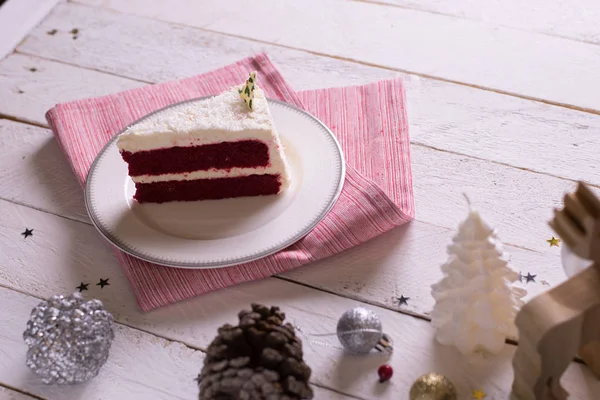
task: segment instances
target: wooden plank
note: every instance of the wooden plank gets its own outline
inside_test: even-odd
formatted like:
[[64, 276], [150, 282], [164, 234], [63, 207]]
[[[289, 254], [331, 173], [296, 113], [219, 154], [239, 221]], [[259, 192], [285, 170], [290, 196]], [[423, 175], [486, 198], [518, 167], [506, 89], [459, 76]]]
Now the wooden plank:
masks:
[[[294, 51], [274, 46], [154, 20], [132, 16], [70, 3], [66, 3], [57, 7], [28, 37], [19, 47], [17, 51], [147, 82], [158, 82], [186, 77], [215, 69], [261, 51], [267, 51], [283, 69], [291, 84], [298, 90], [319, 88], [333, 84], [338, 85], [362, 84], [374, 80], [398, 76], [397, 72], [360, 65], [323, 57], [315, 57], [300, 51]], [[75, 41], [69, 31], [75, 28], [80, 30]], [[57, 29], [56, 35], [47, 35], [47, 31]]]
[[38, 398], [39, 400], [39, 397], [33, 397], [23, 393], [15, 391], [5, 387], [0, 386], [0, 400], [30, 400]]
[[4, 199], [89, 223], [89, 218], [84, 203], [83, 192], [76, 180], [59, 146], [50, 130], [26, 124], [0, 119], [0, 164], [0, 168], [3, 172], [0, 176], [0, 192]]
[[[158, 82], [189, 76], [227, 64], [259, 51], [266, 51], [292, 85], [299, 90], [359, 84], [399, 75], [392, 71], [226, 36], [152, 20], [95, 9], [93, 14], [88, 7], [68, 4], [56, 8], [39, 28], [35, 29], [19, 50], [87, 68], [99, 68], [110, 73], [151, 82]], [[402, 74], [406, 82], [411, 142], [576, 180], [583, 179], [600, 185], [600, 169], [592, 168], [598, 152], [596, 142], [590, 139], [590, 133], [600, 130], [599, 116], [454, 84]], [[127, 86], [122, 79], [98, 73], [86, 75], [89, 82], [102, 82], [97, 86], [82, 87], [68, 78], [83, 73], [70, 67], [31, 57], [14, 56], [0, 64], [0, 98], [8, 97], [12, 100], [2, 108], [10, 110], [14, 117], [44, 123], [43, 114], [55, 101], [95, 94], [101, 85], [109, 90]], [[47, 35], [49, 29], [69, 30], [74, 26], [84, 26], [77, 41], [67, 34]], [[17, 97], [12, 90], [25, 82], [29, 85], [27, 92], [35, 93], [35, 98]], [[26, 68], [31, 65], [37, 66], [38, 72], [32, 75]]]
[[46, 111], [58, 103], [93, 96], [99, 96], [140, 86], [144, 83], [99, 73], [92, 71], [55, 62], [50, 62], [34, 57], [15, 54], [2, 61], [0, 69], [0, 97], [3, 101], [0, 110], [0, 114], [7, 115], [17, 118], [23, 121], [43, 125], [47, 125], [45, 118]]
[[18, 44], [34, 26], [38, 24], [60, 0], [7, 0], [0, 3], [2, 6], [0, 9], [0, 60], [10, 53], [16, 48]]
[[2, 324], [2, 335], [0, 335], [0, 346], [3, 354], [0, 358], [0, 382], [47, 399], [116, 398], [188, 399], [197, 396], [197, 388], [193, 380], [202, 362], [203, 354], [180, 343], [174, 343], [147, 333], [120, 325], [115, 326], [115, 336], [108, 361], [101, 370], [98, 376], [83, 385], [72, 386], [44, 385], [24, 364], [27, 347], [22, 337], [31, 309], [41, 301], [36, 298], [1, 287], [0, 296], [3, 305], [0, 309]]
[[524, 2], [517, 0], [502, 1], [502, 0], [481, 1], [465, 0], [460, 1], [442, 0], [358, 0], [372, 3], [385, 4], [406, 8], [455, 16], [485, 23], [489, 25], [503, 26], [532, 32], [536, 32], [588, 42], [600, 44], [600, 33], [597, 22], [600, 18], [600, 8], [598, 2], [594, 0], [572, 0], [568, 2], [557, 0], [531, 0]]
[[[120, 269], [102, 241], [90, 226], [5, 202], [0, 202], [0, 239], [4, 251], [0, 256], [0, 285], [45, 297], [58, 293], [68, 293], [81, 281], [91, 283], [90, 290], [82, 292], [88, 298], [99, 298], [121, 323], [198, 348], [205, 348], [215, 335], [218, 327], [227, 322], [234, 323], [238, 311], [254, 301], [282, 307], [290, 321], [301, 327], [306, 334], [334, 333], [337, 320], [344, 311], [361, 303], [306, 287], [275, 279], [269, 279], [236, 286], [143, 314], [137, 308]], [[334, 347], [320, 345], [311, 337], [305, 336], [305, 357], [312, 369], [314, 383], [362, 398], [397, 399], [399, 393], [407, 393], [412, 381], [422, 374], [435, 370], [449, 376], [458, 387], [459, 397], [464, 398], [474, 389], [480, 387], [487, 391], [490, 398], [507, 398], [512, 380], [511, 360], [514, 348], [509, 346], [492, 362], [482, 366], [471, 364], [452, 349], [435, 344], [431, 325], [425, 321], [382, 308], [369, 306], [381, 317], [385, 331], [392, 335], [396, 348], [393, 356], [388, 360], [377, 357], [352, 357], [344, 355]], [[144, 373], [152, 387], [172, 387], [173, 376], [188, 380], [190, 373], [174, 363], [188, 362], [198, 369], [199, 360], [143, 348], [154, 342], [143, 337], [129, 342], [124, 338], [127, 328], [120, 327], [121, 342], [111, 362], [115, 364], [125, 363], [123, 367], [112, 366], [105, 369], [108, 374], [134, 369]], [[22, 332], [22, 326], [34, 301], [25, 301], [19, 297], [14, 302], [5, 300], [3, 310], [10, 310], [9, 326], [17, 354], [22, 354], [14, 338]], [[586, 399], [586, 390], [600, 390], [600, 383], [593, 380], [587, 371], [580, 373], [574, 364], [564, 381], [575, 399]], [[389, 385], [377, 385], [376, 368], [386, 360], [395, 368], [396, 374]], [[22, 370], [15, 369], [17, 377], [5, 383], [36, 393], [38, 387], [32, 379], [22, 379]], [[26, 239], [19, 236], [20, 228], [34, 222], [34, 235]], [[190, 350], [176, 343], [166, 347], [169, 351], [186, 353]], [[10, 370], [18, 360], [17, 355], [12, 355], [3, 367]], [[101, 278], [109, 278], [110, 285], [102, 289], [94, 284]], [[328, 338], [319, 337], [318, 341], [336, 345], [335, 336]], [[164, 355], [173, 361], [155, 359]], [[426, 293], [428, 289], [424, 283], [421, 292]], [[24, 386], [14, 384], [19, 378]], [[9, 348], [8, 344], [1, 344], [1, 349]], [[135, 335], [144, 336], [141, 332], [134, 331]], [[160, 348], [164, 341], [157, 339]], [[0, 376], [13, 376], [1, 372]]]
[[121, 12], [134, 14], [286, 46], [359, 61], [372, 64], [487, 88], [529, 98], [540, 99], [558, 104], [566, 104], [586, 110], [600, 111], [600, 94], [595, 88], [600, 87], [600, 75], [595, 73], [600, 67], [600, 50], [595, 45], [506, 28], [489, 26], [484, 23], [448, 16], [361, 2], [351, 2], [336, 0], [308, 0], [303, 2], [272, 0], [258, 0], [254, 2], [252, 12], [241, 12], [248, 4], [242, 0], [205, 4], [190, 0], [175, 0], [167, 7], [159, 0], [105, 0], [101, 6]]

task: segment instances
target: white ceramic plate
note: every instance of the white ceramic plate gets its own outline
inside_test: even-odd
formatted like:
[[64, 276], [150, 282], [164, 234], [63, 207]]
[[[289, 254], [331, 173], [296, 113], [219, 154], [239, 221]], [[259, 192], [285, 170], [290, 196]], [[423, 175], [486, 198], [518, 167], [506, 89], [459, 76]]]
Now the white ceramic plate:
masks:
[[[313, 116], [286, 103], [269, 100], [269, 105], [291, 167], [292, 182], [288, 190], [280, 195], [204, 201], [155, 204], [139, 204], [132, 198], [136, 188], [128, 175], [126, 163], [122, 159], [116, 145], [116, 137], [109, 142], [99, 154], [90, 169], [86, 184], [86, 206], [92, 221], [103, 236], [126, 253], [141, 259], [168, 266], [187, 268], [213, 268], [230, 266], [259, 259], [285, 248], [305, 236], [324, 218], [335, 203], [342, 189], [345, 173], [345, 166], [341, 149], [332, 132]], [[183, 103], [179, 103], [155, 112], [159, 113]]]

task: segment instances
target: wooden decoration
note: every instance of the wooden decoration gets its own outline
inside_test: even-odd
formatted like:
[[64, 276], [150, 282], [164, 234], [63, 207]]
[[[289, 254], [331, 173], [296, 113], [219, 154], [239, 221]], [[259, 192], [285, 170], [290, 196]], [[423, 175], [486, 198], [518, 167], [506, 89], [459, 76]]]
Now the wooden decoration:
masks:
[[560, 384], [561, 377], [574, 357], [579, 354], [596, 375], [600, 378], [600, 201], [585, 184], [580, 182], [576, 191], [565, 196], [563, 210], [555, 210], [554, 219], [549, 223], [566, 244], [577, 256], [594, 261], [592, 265], [553, 289], [532, 299], [519, 312], [516, 319], [516, 324], [519, 331], [519, 346], [513, 358], [514, 379], [511, 396], [511, 400], [567, 400], [568, 394]]

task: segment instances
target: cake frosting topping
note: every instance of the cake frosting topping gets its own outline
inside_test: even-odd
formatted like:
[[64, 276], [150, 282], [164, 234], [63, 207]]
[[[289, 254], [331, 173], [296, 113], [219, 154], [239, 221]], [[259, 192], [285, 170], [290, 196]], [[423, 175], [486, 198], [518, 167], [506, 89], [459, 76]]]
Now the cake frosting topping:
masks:
[[[120, 150], [129, 151], [138, 151], [169, 147], [173, 145], [188, 146], [220, 142], [224, 140], [241, 140], [246, 137], [259, 135], [264, 132], [266, 138], [271, 136], [270, 132], [275, 128], [268, 109], [268, 105], [263, 91], [258, 87], [254, 90], [253, 109], [249, 110], [245, 103], [241, 101], [238, 93], [239, 87], [235, 87], [225, 92], [206, 100], [187, 103], [158, 112], [131, 126], [119, 137], [117, 144]], [[231, 135], [224, 139], [223, 134]]]

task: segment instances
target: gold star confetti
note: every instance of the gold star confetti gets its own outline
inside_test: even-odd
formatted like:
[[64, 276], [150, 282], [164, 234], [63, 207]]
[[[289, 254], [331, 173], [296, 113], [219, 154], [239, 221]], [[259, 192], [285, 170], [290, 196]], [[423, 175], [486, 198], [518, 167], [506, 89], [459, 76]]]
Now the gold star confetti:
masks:
[[481, 390], [476, 390], [474, 391], [473, 392], [473, 398], [478, 400], [482, 400], [483, 398], [487, 396], [486, 393]]
[[553, 235], [552, 238], [546, 241], [550, 244], [550, 247], [554, 246], [558, 247], [560, 242], [560, 239], [556, 238]]

